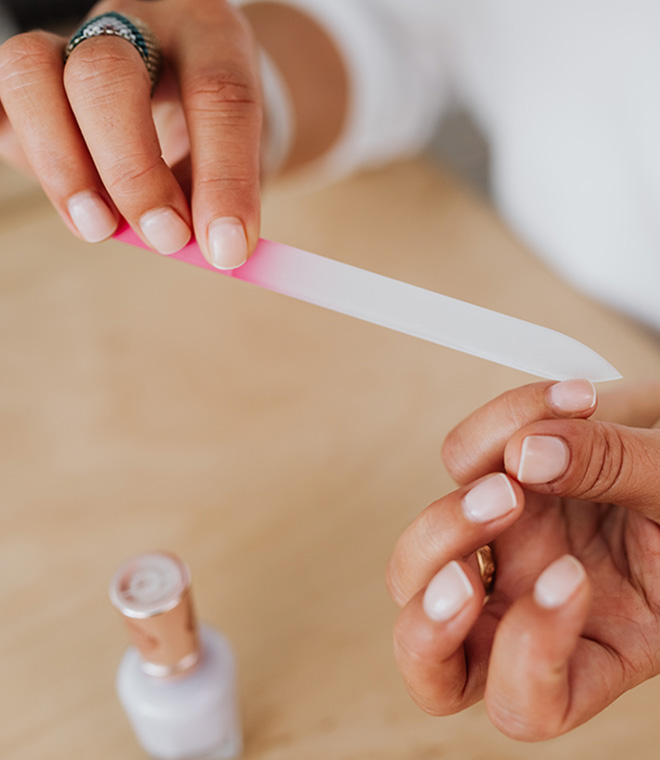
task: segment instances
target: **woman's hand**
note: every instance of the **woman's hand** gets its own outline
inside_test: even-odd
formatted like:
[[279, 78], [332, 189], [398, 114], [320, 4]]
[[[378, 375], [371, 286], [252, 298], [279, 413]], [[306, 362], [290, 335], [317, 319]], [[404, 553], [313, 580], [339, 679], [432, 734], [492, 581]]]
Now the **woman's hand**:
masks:
[[[592, 385], [578, 380], [559, 383], [537, 383], [506, 393], [469, 417], [448, 436], [443, 449], [444, 462], [461, 487], [428, 507], [400, 537], [388, 570], [389, 590], [402, 609], [395, 628], [395, 656], [411, 695], [422, 708], [435, 715], [453, 714], [484, 698], [491, 721], [507, 735], [527, 741], [556, 737], [589, 719], [627, 690], [660, 671], [660, 430], [629, 427], [591, 419], [597, 403]], [[660, 416], [660, 387], [648, 385], [640, 394], [615, 392], [606, 405], [636, 424], [650, 424]], [[488, 601], [472, 553], [487, 542], [492, 546], [497, 567], [494, 587]]]
[[[63, 65], [64, 38], [38, 31], [12, 37], [0, 49], [0, 156], [11, 163], [29, 165], [62, 218], [74, 234], [94, 243], [112, 235], [121, 214], [149, 246], [167, 255], [185, 246], [193, 230], [207, 259], [218, 268], [238, 267], [257, 244], [260, 223], [259, 174], [262, 111], [256, 48], [250, 26], [241, 14], [225, 0], [161, 0], [157, 3], [138, 0], [105, 0], [94, 7], [90, 17], [111, 11], [141, 20], [157, 35], [167, 64], [152, 105], [151, 83], [144, 63], [136, 49], [123, 38], [100, 36], [82, 42]], [[172, 164], [189, 156], [191, 185], [191, 203]]]

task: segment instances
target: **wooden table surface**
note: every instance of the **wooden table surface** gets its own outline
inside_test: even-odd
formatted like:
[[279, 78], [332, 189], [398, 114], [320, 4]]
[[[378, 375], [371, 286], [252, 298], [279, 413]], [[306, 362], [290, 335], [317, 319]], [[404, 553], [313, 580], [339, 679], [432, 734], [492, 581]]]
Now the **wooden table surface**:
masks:
[[[198, 614], [230, 635], [238, 655], [247, 760], [451, 760], [658, 757], [660, 680], [639, 687], [585, 727], [557, 740], [533, 747], [508, 740], [490, 726], [481, 704], [456, 717], [435, 720], [419, 711], [406, 696], [391, 656], [391, 630], [396, 611], [384, 588], [384, 567], [397, 536], [418, 511], [452, 487], [440, 459], [441, 442], [449, 429], [469, 411], [529, 376], [115, 243], [92, 248], [73, 239], [38, 193], [6, 172], [0, 175], [0, 482], [2, 486], [0, 545], [0, 756], [6, 760], [136, 760], [142, 757], [114, 695], [114, 673], [127, 639], [107, 596], [107, 582], [121, 559], [144, 550], [163, 548], [178, 552], [192, 567]], [[440, 169], [412, 161], [305, 195], [282, 186], [266, 195], [264, 235], [553, 327], [592, 345], [632, 380], [660, 371], [660, 345], [640, 329], [568, 289], [528, 254], [487, 206]]]

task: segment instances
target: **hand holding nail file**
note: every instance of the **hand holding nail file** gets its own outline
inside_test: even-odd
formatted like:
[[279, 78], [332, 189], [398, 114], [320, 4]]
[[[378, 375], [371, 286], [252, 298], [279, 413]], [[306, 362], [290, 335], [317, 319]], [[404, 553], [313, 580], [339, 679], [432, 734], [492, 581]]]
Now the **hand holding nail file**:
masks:
[[[194, 241], [170, 257], [238, 279], [317, 305], [545, 378], [558, 380], [581, 377], [596, 382], [618, 379], [622, 375], [602, 357], [581, 343], [559, 332], [339, 262], [271, 241], [261, 240], [255, 252], [245, 264], [234, 270], [217, 270], [208, 263]], [[114, 236], [120, 241], [144, 248], [148, 248], [127, 225]]]

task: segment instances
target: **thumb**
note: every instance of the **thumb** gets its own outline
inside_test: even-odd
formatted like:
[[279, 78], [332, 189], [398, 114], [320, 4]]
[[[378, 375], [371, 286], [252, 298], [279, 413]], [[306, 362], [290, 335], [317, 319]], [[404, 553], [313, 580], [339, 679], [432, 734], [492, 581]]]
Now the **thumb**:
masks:
[[656, 521], [660, 521], [660, 430], [640, 429], [591, 420], [547, 420], [531, 424], [518, 431], [506, 444], [504, 460], [506, 470], [530, 491], [598, 502], [609, 502], [635, 510]]

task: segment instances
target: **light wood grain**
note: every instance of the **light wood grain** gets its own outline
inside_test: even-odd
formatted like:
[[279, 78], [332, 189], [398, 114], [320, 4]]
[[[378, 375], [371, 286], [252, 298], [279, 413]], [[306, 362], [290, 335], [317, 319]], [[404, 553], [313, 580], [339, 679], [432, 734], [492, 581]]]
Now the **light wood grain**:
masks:
[[[462, 416], [504, 389], [530, 380], [528, 376], [114, 243], [91, 248], [73, 239], [42, 198], [30, 194], [18, 207], [0, 203], [0, 484], [0, 600], [2, 612], [0, 631], [0, 755], [6, 760], [137, 759], [142, 757], [115, 698], [113, 680], [126, 640], [105, 589], [115, 566], [128, 555], [155, 547], [177, 551], [192, 567], [199, 615], [229, 634], [239, 657], [247, 760], [466, 760], [658, 757], [660, 682], [650, 682], [632, 692], [590, 724], [554, 742], [531, 747], [507, 740], [490, 725], [480, 705], [456, 717], [439, 720], [423, 715], [407, 698], [391, 657], [391, 628], [396, 612], [384, 587], [384, 568], [395, 539], [417, 512], [452, 486], [439, 458], [442, 438]], [[422, 163], [406, 163], [306, 195], [279, 187], [265, 197], [264, 235], [563, 330], [602, 353], [630, 379], [660, 372], [659, 344], [636, 326], [568, 289], [531, 257], [492, 212], [444, 172]], [[13, 180], [4, 173], [6, 199]]]

